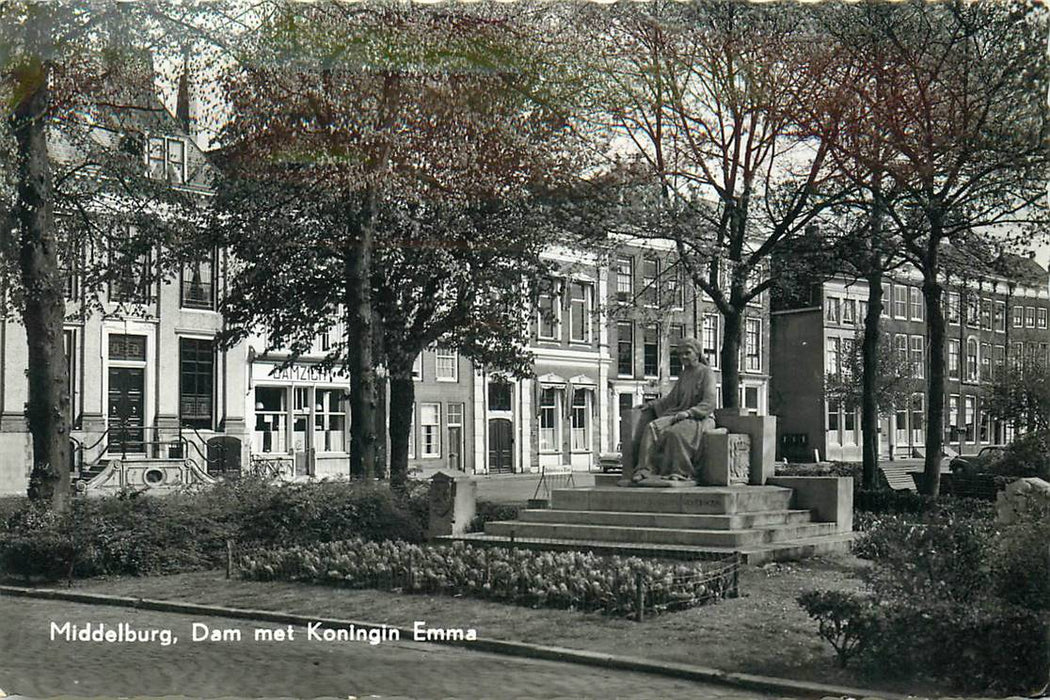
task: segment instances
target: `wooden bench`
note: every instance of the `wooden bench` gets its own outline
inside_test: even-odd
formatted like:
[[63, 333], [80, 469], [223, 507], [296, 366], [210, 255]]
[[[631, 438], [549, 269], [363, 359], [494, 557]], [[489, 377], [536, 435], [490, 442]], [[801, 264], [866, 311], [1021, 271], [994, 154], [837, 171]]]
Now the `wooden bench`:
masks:
[[915, 469], [914, 465], [910, 465], [889, 463], [890, 464], [880, 464], [879, 468], [883, 475], [888, 486], [894, 490], [902, 490], [917, 491], [915, 482], [911, 474]]

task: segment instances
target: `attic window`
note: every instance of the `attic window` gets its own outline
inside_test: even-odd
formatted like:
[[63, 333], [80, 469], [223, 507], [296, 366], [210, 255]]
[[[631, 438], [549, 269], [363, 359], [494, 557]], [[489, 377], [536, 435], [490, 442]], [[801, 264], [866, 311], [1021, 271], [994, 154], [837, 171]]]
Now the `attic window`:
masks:
[[148, 168], [150, 177], [165, 180], [174, 183], [184, 183], [186, 178], [186, 145], [183, 139], [176, 137], [149, 137]]

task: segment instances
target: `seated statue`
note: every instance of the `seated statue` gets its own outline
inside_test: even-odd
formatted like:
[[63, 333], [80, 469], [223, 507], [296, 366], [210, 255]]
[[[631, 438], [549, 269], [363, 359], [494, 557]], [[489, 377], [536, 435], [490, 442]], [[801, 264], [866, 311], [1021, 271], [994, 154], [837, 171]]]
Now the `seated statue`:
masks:
[[642, 412], [633, 436], [633, 455], [636, 463], [624, 463], [620, 486], [636, 484], [658, 477], [667, 480], [696, 480], [696, 469], [700, 463], [704, 433], [715, 428], [715, 422], [712, 416], [716, 405], [715, 377], [703, 359], [699, 341], [693, 338], [684, 338], [679, 343], [677, 349], [682, 366], [681, 374], [671, 391], [664, 397], [641, 406]]

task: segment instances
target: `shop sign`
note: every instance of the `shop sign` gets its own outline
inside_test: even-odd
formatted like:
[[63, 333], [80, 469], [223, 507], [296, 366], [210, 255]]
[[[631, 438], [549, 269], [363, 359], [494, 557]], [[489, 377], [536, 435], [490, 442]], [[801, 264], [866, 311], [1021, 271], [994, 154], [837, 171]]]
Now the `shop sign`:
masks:
[[344, 383], [347, 376], [344, 372], [335, 372], [331, 369], [323, 370], [313, 365], [304, 365], [294, 364], [283, 369], [275, 366], [267, 375], [267, 379], [282, 380], [296, 382], [323, 383]]

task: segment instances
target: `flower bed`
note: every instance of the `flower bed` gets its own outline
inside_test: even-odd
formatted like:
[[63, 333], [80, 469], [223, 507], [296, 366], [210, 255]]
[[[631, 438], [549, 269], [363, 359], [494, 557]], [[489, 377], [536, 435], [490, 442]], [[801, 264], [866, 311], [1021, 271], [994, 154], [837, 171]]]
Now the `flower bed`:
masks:
[[596, 610], [611, 614], [637, 615], [640, 597], [643, 612], [659, 612], [691, 607], [735, 595], [738, 564], [734, 557], [714, 562], [667, 562], [575, 552], [544, 552], [502, 548], [474, 547], [460, 543], [444, 546], [427, 547], [397, 541], [373, 542], [356, 539], [274, 550], [261, 550], [245, 556], [241, 562], [242, 577], [257, 580], [284, 580], [412, 592], [470, 596], [529, 606]]

